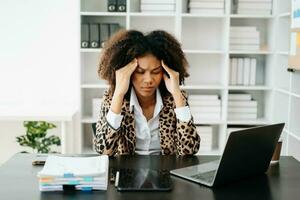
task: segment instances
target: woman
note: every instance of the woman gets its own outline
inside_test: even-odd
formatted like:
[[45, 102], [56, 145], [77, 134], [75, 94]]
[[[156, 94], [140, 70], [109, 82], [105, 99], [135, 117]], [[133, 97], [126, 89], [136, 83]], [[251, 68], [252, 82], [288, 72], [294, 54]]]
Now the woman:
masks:
[[179, 42], [171, 35], [164, 31], [153, 31], [146, 35], [138, 31], [132, 30], [128, 31], [122, 30], [113, 36], [105, 45], [100, 62], [98, 73], [101, 78], [107, 80], [110, 87], [104, 94], [100, 115], [96, 127], [96, 135], [94, 139], [94, 143], [96, 151], [101, 154], [113, 155], [118, 154], [176, 154], [180, 155], [193, 154], [198, 152], [200, 144], [200, 138], [197, 133], [188, 105], [186, 93], [180, 90], [179, 85], [184, 83], [184, 77], [188, 76], [186, 69], [187, 67], [187, 61], [181, 49]]

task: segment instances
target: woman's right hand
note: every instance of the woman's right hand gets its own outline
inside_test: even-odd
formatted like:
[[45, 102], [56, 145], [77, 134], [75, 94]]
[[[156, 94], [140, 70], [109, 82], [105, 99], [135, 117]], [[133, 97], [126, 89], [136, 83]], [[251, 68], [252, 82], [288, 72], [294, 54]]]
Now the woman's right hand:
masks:
[[116, 78], [116, 82], [114, 95], [126, 96], [125, 95], [129, 87], [131, 75], [135, 70], [138, 64], [137, 63], [137, 59], [135, 58], [129, 63], [125, 66], [117, 70], [116, 70], [115, 74]]

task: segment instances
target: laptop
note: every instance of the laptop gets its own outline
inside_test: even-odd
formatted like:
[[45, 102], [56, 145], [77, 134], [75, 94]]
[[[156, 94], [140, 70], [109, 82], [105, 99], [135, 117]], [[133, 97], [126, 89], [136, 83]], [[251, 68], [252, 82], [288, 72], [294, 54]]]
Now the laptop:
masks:
[[170, 171], [171, 174], [211, 187], [224, 184], [246, 178], [265, 173], [268, 168], [274, 151], [284, 126], [284, 122], [279, 124], [276, 124], [251, 128], [232, 132], [229, 136], [221, 158], [218, 160], [197, 165], [173, 170]]

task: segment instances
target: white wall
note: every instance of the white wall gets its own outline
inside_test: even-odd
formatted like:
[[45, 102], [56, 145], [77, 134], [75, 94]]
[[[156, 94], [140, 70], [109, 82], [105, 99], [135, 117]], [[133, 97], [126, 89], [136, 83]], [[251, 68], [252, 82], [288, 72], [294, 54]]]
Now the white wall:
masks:
[[[79, 104], [79, 40], [80, 23], [79, 14], [79, 0], [1, 0], [0, 3], [0, 92], [0, 106], [13, 107], [17, 105], [25, 107], [46, 106], [55, 107], [58, 109], [67, 105], [72, 107], [77, 108]], [[12, 145], [12, 138], [19, 134], [22, 126], [22, 122], [0, 122], [0, 147], [7, 145], [5, 149], [1, 148], [0, 155], [0, 161], [10, 155], [19, 150]]]

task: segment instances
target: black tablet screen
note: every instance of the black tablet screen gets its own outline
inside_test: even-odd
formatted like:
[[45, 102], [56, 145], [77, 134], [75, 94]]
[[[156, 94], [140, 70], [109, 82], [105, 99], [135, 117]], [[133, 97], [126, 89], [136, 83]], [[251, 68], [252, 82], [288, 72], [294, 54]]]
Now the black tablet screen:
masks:
[[171, 180], [169, 171], [165, 170], [142, 169], [122, 169], [120, 170], [119, 171], [118, 184], [117, 186], [119, 191], [167, 191], [171, 190]]

